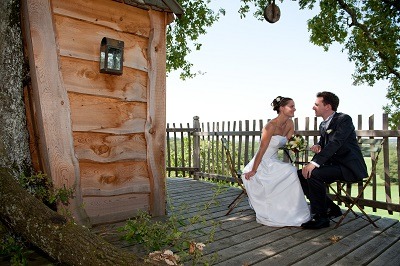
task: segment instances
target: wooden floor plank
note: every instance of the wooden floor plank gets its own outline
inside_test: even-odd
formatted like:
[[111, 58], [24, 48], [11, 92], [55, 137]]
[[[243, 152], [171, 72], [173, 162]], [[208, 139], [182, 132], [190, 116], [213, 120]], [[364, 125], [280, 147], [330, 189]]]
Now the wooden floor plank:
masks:
[[[203, 214], [202, 214], [205, 221], [222, 220], [239, 215], [244, 212], [253, 212], [253, 211], [249, 209], [248, 205], [247, 204], [243, 206], [239, 206], [234, 214], [226, 215], [227, 210], [225, 206], [219, 206], [211, 208]], [[186, 215], [183, 216], [185, 217], [192, 217], [196, 215], [196, 213], [189, 213]], [[199, 224], [194, 226], [194, 228], [196, 228], [203, 227], [201, 226], [203, 225]]]
[[[370, 266], [395, 265], [399, 265], [400, 263], [400, 242], [399, 240], [391, 246], [371, 262], [367, 265]], [[397, 231], [397, 235], [399, 235], [399, 231]]]
[[248, 229], [244, 227], [243, 226], [244, 230], [240, 231], [235, 234], [232, 234], [228, 237], [222, 238], [216, 241], [215, 241], [207, 246], [204, 251], [204, 254], [208, 254], [225, 249], [229, 248], [235, 245], [240, 245], [246, 241], [251, 240], [258, 237], [263, 236], [269, 233], [274, 231], [279, 230], [279, 228], [275, 228], [262, 226], [258, 226], [258, 227]]
[[[232, 245], [226, 248], [205, 256], [207, 258], [212, 258], [214, 254], [217, 255], [217, 263], [225, 261], [230, 259], [235, 258], [244, 253], [248, 252], [249, 250], [253, 250], [269, 244], [301, 230], [300, 228], [277, 228], [264, 226], [264, 233], [256, 235], [252, 235], [250, 239], [246, 240], [234, 245]], [[229, 264], [232, 265], [242, 265], [240, 261], [239, 264]]]
[[[400, 224], [398, 220], [394, 220], [393, 226], [384, 231], [380, 234], [376, 235], [374, 238], [362, 245], [358, 248], [332, 265], [365, 265], [372, 261], [389, 248], [395, 243], [399, 241], [400, 237], [398, 233], [400, 229]], [[398, 265], [400, 265], [400, 260], [398, 260]], [[398, 252], [399, 254], [400, 250], [399, 248]]]
[[[318, 242], [326, 242], [321, 240], [328, 240], [333, 234], [332, 230], [334, 225], [331, 225], [331, 227], [318, 230], [306, 230], [300, 229], [296, 234], [292, 234], [285, 238], [281, 239], [266, 246], [263, 246], [257, 249], [251, 250], [241, 255], [221, 263], [221, 265], [237, 265], [240, 263], [245, 263], [257, 265], [265, 265], [266, 262], [270, 263], [273, 262], [273, 265], [288, 265], [308, 256], [316, 252], [322, 248], [322, 244], [318, 244]], [[367, 226], [367, 222], [358, 220], [350, 219], [352, 220], [345, 220], [342, 226], [337, 229], [343, 230], [343, 234], [351, 230], [360, 226], [360, 223]], [[298, 254], [297, 256], [293, 256], [292, 254]], [[336, 230], [335, 233], [339, 233]]]
[[[246, 232], [255, 228], [261, 227], [262, 225], [253, 222], [256, 216], [252, 215], [248, 215], [250, 216], [243, 216], [239, 219], [234, 220], [230, 220], [229, 222], [222, 223], [217, 229], [214, 235], [214, 242], [231, 237], [233, 235], [239, 234], [241, 232]], [[198, 238], [200, 242], [204, 242], [205, 238], [207, 237], [203, 236]]]
[[190, 197], [184, 198], [174, 198], [170, 200], [169, 199], [169, 204], [173, 206], [178, 206], [186, 204], [193, 204], [197, 203], [199, 204], [209, 202], [213, 199], [214, 199], [220, 203], [224, 203], [226, 207], [228, 206], [230, 202], [231, 202], [236, 198], [237, 194], [230, 193], [226, 193], [216, 194], [212, 193], [196, 192], [198, 193], [193, 193]]
[[311, 255], [295, 264], [293, 265], [304, 265], [311, 264], [316, 261], [320, 261], [319, 265], [330, 265], [333, 263], [346, 256], [356, 249], [370, 241], [379, 234], [385, 231], [389, 227], [394, 225], [396, 223], [391, 219], [379, 219], [376, 223], [380, 228], [376, 228], [369, 224], [363, 228], [347, 236], [340, 239], [339, 241], [335, 242], [329, 240], [312, 240], [321, 244], [328, 242], [325, 246], [325, 248], [320, 250], [316, 253]]

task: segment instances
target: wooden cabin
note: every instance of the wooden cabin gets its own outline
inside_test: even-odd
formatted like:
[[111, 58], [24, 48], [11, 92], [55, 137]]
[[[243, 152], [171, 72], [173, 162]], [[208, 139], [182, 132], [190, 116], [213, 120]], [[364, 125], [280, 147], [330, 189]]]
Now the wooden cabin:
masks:
[[[182, 7], [174, 0], [24, 0], [21, 7], [26, 56], [29, 61], [31, 82], [26, 89], [28, 125], [31, 137], [31, 152], [35, 170], [43, 172], [50, 176], [56, 187], [75, 188], [74, 197], [67, 208], [77, 223], [91, 225], [121, 221], [135, 216], [139, 210], [147, 211], [155, 216], [164, 215], [166, 208], [165, 175], [166, 95], [166, 26], [183, 13]], [[100, 73], [100, 48], [104, 37], [123, 42], [122, 74]]]

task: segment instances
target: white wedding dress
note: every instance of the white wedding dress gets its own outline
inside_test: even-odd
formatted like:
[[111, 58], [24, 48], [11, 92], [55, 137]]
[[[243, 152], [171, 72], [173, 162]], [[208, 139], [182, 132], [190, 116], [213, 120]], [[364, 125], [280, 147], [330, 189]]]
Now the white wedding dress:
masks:
[[[284, 146], [287, 141], [287, 137], [277, 135], [272, 137], [268, 147], [264, 155], [255, 175], [250, 178], [250, 180], [246, 180], [243, 174], [242, 179], [247, 192], [250, 205], [254, 210], [256, 214], [256, 218], [257, 222], [265, 225], [281, 227], [284, 226], [300, 226], [301, 224], [310, 220], [310, 211], [300, 184], [297, 174], [297, 169], [292, 165], [283, 161], [278, 158], [278, 149]], [[243, 168], [243, 173], [248, 172], [252, 169], [254, 158]]]

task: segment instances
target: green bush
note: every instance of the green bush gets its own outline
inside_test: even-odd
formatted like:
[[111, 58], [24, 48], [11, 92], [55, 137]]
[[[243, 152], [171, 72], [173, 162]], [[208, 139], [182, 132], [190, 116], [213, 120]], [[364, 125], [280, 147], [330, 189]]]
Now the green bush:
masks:
[[18, 180], [22, 187], [26, 189], [29, 193], [33, 195], [38, 199], [54, 210], [56, 210], [57, 203], [61, 203], [64, 205], [68, 205], [69, 199], [73, 197], [74, 188], [66, 188], [65, 185], [61, 188], [54, 188], [53, 184], [50, 178], [46, 175], [40, 172], [29, 177], [22, 175]]
[[[211, 261], [206, 261], [202, 259], [202, 254], [203, 247], [209, 243], [213, 242], [216, 229], [220, 223], [213, 220], [204, 220], [208, 215], [210, 207], [220, 204], [215, 198], [226, 190], [226, 186], [218, 185], [209, 201], [205, 203], [189, 207], [197, 210], [193, 216], [187, 216], [189, 206], [182, 205], [178, 207], [174, 207], [169, 198], [168, 201], [168, 207], [170, 213], [165, 221], [155, 221], [148, 213], [142, 212], [134, 219], [128, 220], [126, 224], [122, 227], [118, 228], [118, 232], [124, 232], [123, 239], [131, 243], [138, 244], [143, 247], [150, 257], [157, 253], [162, 254], [166, 251], [175, 253], [179, 256], [176, 257], [177, 260], [191, 261], [195, 265], [201, 264], [206, 265], [211, 265]], [[193, 230], [193, 225], [201, 222], [207, 230], [207, 233], [200, 229]], [[196, 241], [196, 237], [207, 235], [207, 240], [204, 244]]]
[[15, 235], [9, 231], [1, 224], [0, 225], [0, 257], [10, 257], [10, 265], [27, 265], [27, 261], [26, 257], [30, 252], [26, 247], [29, 245], [22, 238]]

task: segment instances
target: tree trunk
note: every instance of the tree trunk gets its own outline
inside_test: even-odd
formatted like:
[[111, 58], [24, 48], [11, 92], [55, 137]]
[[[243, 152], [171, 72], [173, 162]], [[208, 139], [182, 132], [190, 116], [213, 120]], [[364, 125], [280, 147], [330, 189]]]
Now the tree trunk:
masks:
[[23, 87], [23, 80], [25, 80], [27, 71], [24, 62], [22, 39], [19, 8], [19, 0], [2, 0], [0, 3], [0, 96], [0, 166], [10, 167], [18, 178], [23, 173], [29, 176], [31, 173], [31, 160], [29, 148], [29, 144], [28, 131], [26, 126], [26, 122]]
[[86, 228], [69, 221], [63, 216], [53, 211], [34, 197], [26, 192], [22, 187], [17, 184], [9, 169], [4, 168], [0, 168], [0, 219], [10, 228], [39, 248], [45, 252], [52, 258], [68, 265], [145, 265], [146, 263], [132, 253], [119, 250], [114, 246], [110, 244], [100, 237], [92, 233]]

